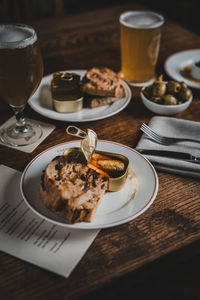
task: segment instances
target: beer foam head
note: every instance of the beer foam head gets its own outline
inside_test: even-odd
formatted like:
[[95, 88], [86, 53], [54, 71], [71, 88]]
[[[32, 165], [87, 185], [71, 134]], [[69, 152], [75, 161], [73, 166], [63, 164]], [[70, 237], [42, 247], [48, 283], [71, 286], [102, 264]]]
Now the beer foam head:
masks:
[[163, 16], [157, 13], [150, 11], [129, 11], [122, 14], [121, 13], [120, 19], [120, 23], [124, 25], [125, 26], [132, 28], [138, 28], [142, 29], [155, 28], [159, 27], [164, 23], [164, 19]]
[[37, 40], [37, 36], [33, 28], [29, 26], [21, 24], [19, 25], [15, 25], [8, 24], [4, 25], [0, 25], [0, 48], [3, 49], [3, 48], [10, 49], [23, 48], [28, 46], [32, 44]]

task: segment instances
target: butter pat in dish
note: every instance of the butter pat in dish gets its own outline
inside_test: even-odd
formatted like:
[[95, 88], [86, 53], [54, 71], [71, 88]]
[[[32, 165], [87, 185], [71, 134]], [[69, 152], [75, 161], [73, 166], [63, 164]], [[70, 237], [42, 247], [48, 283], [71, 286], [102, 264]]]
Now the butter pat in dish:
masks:
[[62, 113], [73, 112], [77, 112], [81, 110], [83, 106], [83, 98], [81, 94], [80, 87], [80, 77], [79, 75], [75, 73], [62, 72], [58, 72], [53, 74], [53, 77], [51, 83], [51, 92], [53, 101], [54, 109], [58, 112]]

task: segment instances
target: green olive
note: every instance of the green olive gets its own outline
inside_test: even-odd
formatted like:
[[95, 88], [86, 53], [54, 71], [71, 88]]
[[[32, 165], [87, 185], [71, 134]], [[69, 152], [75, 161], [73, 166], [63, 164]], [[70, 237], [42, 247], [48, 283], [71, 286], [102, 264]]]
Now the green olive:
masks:
[[180, 82], [181, 88], [187, 88], [187, 84], [184, 82]]
[[152, 96], [157, 97], [161, 97], [165, 94], [166, 90], [166, 83], [163, 82], [163, 75], [160, 75], [156, 81], [152, 84]]
[[158, 81], [154, 82], [153, 86], [152, 87], [152, 95], [156, 97], [161, 97], [165, 94], [166, 90], [166, 83], [162, 82], [156, 82]]
[[169, 94], [176, 94], [180, 91], [181, 87], [181, 84], [179, 82], [173, 81], [169, 81], [167, 85], [167, 89]]
[[177, 100], [175, 96], [174, 98], [174, 96], [170, 94], [167, 94], [163, 96], [164, 104], [167, 105], [176, 105], [178, 101]]
[[157, 104], [162, 104], [162, 99], [163, 98], [159, 97], [152, 96], [150, 99], [151, 101]]
[[152, 94], [152, 86], [147, 86], [143, 91], [143, 93], [146, 98], [150, 99]]
[[182, 101], [184, 102], [188, 100], [189, 100], [192, 95], [192, 91], [188, 88], [183, 87], [183, 89], [182, 87], [179, 93], [179, 96]]

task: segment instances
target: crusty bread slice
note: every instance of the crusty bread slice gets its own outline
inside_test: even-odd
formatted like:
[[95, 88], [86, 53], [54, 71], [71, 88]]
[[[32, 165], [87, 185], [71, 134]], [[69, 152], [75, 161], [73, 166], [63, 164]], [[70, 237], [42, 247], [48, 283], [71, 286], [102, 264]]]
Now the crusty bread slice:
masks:
[[120, 91], [120, 80], [115, 72], [108, 68], [97, 68], [95, 67], [87, 71], [85, 76], [86, 82], [82, 85], [81, 90], [85, 93], [91, 95], [100, 96], [113, 97], [117, 97]]
[[120, 86], [120, 88], [119, 93], [117, 97], [94, 96], [90, 95], [87, 97], [86, 98], [87, 103], [90, 108], [94, 108], [113, 103], [118, 100], [124, 97], [125, 93], [124, 94], [124, 90], [122, 86]]

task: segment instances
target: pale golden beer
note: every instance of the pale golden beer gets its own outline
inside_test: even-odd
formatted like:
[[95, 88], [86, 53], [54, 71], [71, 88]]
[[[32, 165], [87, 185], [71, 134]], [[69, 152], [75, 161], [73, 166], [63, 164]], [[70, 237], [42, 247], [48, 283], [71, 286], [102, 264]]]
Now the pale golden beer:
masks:
[[0, 27], [0, 106], [2, 101], [5, 101], [13, 110], [16, 120], [11, 120], [0, 129], [0, 139], [4, 144], [14, 146], [25, 146], [36, 142], [41, 137], [43, 132], [41, 126], [35, 122], [30, 120], [26, 122], [23, 112], [28, 100], [38, 87], [42, 78], [43, 72], [43, 63], [40, 48], [38, 44], [37, 34], [31, 26], [24, 24], [1, 24]]
[[130, 11], [123, 13], [120, 17], [120, 27], [121, 49], [121, 76], [131, 84], [138, 86], [142, 85], [149, 84], [155, 79], [155, 69], [159, 51], [160, 43], [161, 31], [161, 27], [164, 23], [164, 19], [162, 15], [149, 11]]

